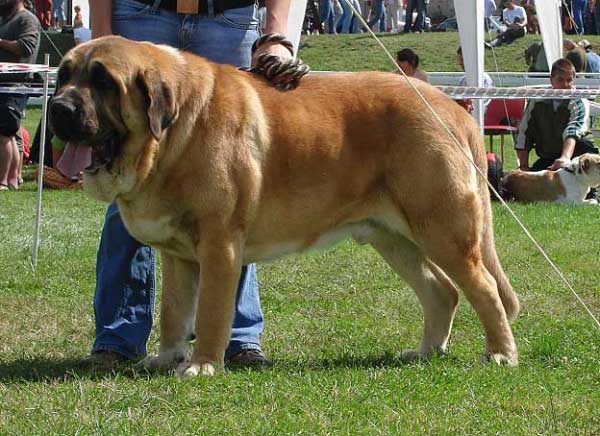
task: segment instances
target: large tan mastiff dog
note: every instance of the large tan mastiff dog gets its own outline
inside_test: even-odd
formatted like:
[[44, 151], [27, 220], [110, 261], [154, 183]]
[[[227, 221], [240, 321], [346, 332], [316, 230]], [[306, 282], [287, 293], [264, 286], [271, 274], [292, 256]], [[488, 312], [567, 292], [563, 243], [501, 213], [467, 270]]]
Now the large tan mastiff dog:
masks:
[[[457, 287], [463, 290], [482, 322], [486, 336], [486, 355], [494, 362], [517, 363], [517, 350], [508, 320], [517, 316], [519, 303], [502, 269], [495, 250], [488, 189], [464, 155], [470, 156], [485, 174], [486, 161], [478, 126], [464, 110], [436, 89], [419, 81], [414, 82], [463, 146], [456, 145], [419, 100], [403, 76], [375, 72], [306, 77], [295, 91], [280, 92], [257, 76], [163, 46], [133, 42], [117, 37], [106, 37], [78, 46], [65, 56], [60, 66], [56, 95], [49, 110], [54, 133], [74, 145], [92, 147], [93, 159], [84, 172], [84, 190], [96, 199], [117, 202], [125, 224], [134, 237], [161, 250], [164, 267], [159, 354], [146, 360], [149, 367], [175, 367], [182, 376], [209, 375], [223, 365], [224, 351], [229, 340], [237, 284], [242, 264], [276, 258], [297, 251], [326, 246], [347, 237], [372, 245], [401, 277], [413, 287], [424, 309], [424, 334], [419, 349], [403, 353], [405, 359], [427, 357], [446, 348], [458, 299]], [[198, 338], [189, 357], [187, 339], [193, 330]]]

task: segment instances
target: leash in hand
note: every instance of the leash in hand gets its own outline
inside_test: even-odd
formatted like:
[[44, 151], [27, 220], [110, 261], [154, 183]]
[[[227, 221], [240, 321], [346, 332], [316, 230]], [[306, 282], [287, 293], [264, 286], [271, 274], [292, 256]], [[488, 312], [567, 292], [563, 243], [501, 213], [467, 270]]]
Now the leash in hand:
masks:
[[[290, 59], [283, 61], [277, 56], [265, 53], [258, 57], [256, 66], [245, 70], [253, 73], [262, 75], [278, 89], [283, 90], [290, 90], [297, 87], [301, 78], [310, 71], [310, 67], [298, 59]], [[252, 47], [252, 56], [258, 48], [267, 43], [277, 43], [288, 49], [293, 57], [294, 53], [293, 43], [287, 39], [284, 35], [276, 33], [270, 33], [262, 36], [255, 41]]]

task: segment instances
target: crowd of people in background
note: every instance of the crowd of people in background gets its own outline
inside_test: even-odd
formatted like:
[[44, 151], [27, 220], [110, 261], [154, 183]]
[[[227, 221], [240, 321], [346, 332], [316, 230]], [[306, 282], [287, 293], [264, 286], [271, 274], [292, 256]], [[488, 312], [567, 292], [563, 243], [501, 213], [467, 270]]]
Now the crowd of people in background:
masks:
[[[435, 23], [442, 19], [452, 17], [430, 17], [430, 0], [350, 0], [350, 5], [344, 0], [319, 0], [313, 2], [319, 9], [318, 23], [313, 23], [309, 31], [316, 33], [358, 33], [366, 30], [362, 21], [375, 32], [381, 33], [385, 32], [400, 33], [420, 32], [437, 30]], [[509, 31], [505, 37], [514, 39], [528, 33], [540, 33], [536, 13], [535, 0], [514, 0], [511, 7], [503, 0], [484, 0], [486, 23], [486, 29], [491, 29], [489, 18], [496, 17], [495, 21]], [[600, 0], [562, 0], [563, 29], [568, 34], [600, 34]], [[519, 15], [524, 14], [522, 26], [517, 23], [507, 23], [503, 16], [507, 6], [511, 11], [516, 8]]]
[[350, 0], [349, 4], [342, 0], [320, 0], [320, 11], [321, 31], [329, 34], [346, 33], [358, 33], [364, 30], [363, 20], [373, 31], [398, 33], [421, 32], [429, 30], [430, 26], [430, 21], [427, 15], [427, 5], [430, 0]]

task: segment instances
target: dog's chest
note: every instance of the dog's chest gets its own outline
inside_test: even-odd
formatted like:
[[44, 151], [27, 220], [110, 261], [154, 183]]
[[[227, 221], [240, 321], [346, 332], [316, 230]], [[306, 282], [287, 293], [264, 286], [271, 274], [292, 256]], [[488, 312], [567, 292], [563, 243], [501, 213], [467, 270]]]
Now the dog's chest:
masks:
[[189, 235], [181, 225], [180, 220], [169, 214], [165, 214], [157, 216], [148, 216], [133, 208], [119, 205], [122, 217], [129, 233], [135, 238], [140, 241], [155, 248], [167, 251], [171, 254], [191, 260], [195, 258], [195, 249], [192, 243]]

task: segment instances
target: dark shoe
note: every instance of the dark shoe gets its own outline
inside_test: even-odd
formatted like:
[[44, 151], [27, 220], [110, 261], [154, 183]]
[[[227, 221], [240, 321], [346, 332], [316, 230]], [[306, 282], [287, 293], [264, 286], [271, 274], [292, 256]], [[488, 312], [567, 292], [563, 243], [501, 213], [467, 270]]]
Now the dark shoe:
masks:
[[258, 349], [246, 349], [240, 351], [229, 357], [226, 361], [226, 366], [233, 367], [265, 368], [271, 365], [262, 351]]
[[85, 369], [96, 372], [107, 372], [117, 368], [130, 359], [116, 352], [107, 350], [100, 350], [91, 353], [90, 355], [81, 360], [80, 365]]
[[486, 41], [485, 43], [484, 41], [484, 45], [486, 49], [492, 49], [492, 44]]

